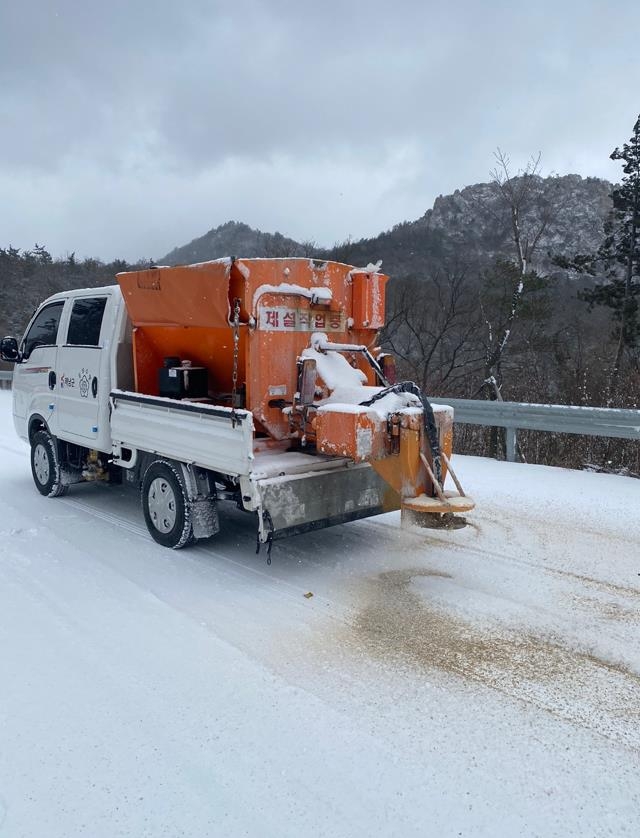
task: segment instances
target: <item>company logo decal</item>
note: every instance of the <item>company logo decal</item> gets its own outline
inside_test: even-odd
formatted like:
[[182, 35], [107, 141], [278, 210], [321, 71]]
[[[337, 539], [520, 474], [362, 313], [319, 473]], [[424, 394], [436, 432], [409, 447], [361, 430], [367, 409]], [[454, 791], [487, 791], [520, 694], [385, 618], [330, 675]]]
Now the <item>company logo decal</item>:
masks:
[[78, 375], [80, 396], [83, 398], [88, 398], [90, 385], [90, 373], [88, 369], [83, 368]]

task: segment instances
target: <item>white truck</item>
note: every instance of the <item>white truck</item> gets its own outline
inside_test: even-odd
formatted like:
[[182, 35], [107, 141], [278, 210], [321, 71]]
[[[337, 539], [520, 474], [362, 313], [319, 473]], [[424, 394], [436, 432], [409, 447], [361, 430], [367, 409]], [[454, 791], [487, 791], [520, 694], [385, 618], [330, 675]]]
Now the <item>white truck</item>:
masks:
[[[9, 336], [0, 342], [0, 356], [15, 363], [13, 382], [13, 417], [17, 433], [30, 443], [32, 474], [38, 491], [49, 498], [64, 494], [74, 482], [120, 480], [139, 488], [147, 527], [156, 542], [175, 549], [219, 531], [218, 502], [224, 499], [257, 516], [259, 542], [372, 515], [413, 503], [413, 511], [446, 514], [472, 508], [470, 499], [443, 490], [453, 411], [446, 407], [431, 411], [432, 434], [423, 422], [426, 400], [389, 382], [362, 338], [366, 331], [374, 336], [380, 324], [380, 275], [369, 271], [362, 285], [366, 311], [360, 311], [353, 286], [360, 277], [351, 266], [302, 260], [226, 260], [178, 268], [158, 268], [118, 275], [118, 285], [58, 293], [40, 304], [20, 341]], [[401, 452], [412, 427], [420, 458], [408, 467]], [[293, 319], [299, 328], [282, 326]], [[332, 327], [340, 342], [332, 344]]]

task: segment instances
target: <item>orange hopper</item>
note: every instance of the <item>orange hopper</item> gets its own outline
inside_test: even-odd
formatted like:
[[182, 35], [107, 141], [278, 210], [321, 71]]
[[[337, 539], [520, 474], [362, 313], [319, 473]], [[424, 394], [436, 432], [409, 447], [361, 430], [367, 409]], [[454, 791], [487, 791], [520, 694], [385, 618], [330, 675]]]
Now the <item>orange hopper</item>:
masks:
[[443, 490], [452, 450], [452, 409], [430, 405], [414, 385], [393, 386], [385, 377], [376, 339], [384, 324], [386, 276], [374, 264], [362, 269], [339, 263], [297, 258], [279, 259], [225, 259], [189, 266], [155, 268], [117, 275], [133, 327], [135, 389], [142, 394], [159, 395], [159, 372], [167, 356], [207, 370], [208, 386], [202, 400], [252, 413], [256, 462], [267, 452], [292, 452], [369, 464], [384, 484], [384, 502], [377, 511], [401, 507], [416, 513], [449, 513], [473, 508], [473, 500]]

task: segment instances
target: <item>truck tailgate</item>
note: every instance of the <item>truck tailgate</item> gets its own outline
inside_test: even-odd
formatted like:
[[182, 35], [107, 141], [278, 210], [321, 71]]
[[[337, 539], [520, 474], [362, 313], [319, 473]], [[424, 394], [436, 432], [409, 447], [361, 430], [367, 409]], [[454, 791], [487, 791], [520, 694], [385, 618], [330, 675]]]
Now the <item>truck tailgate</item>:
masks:
[[271, 538], [278, 538], [347, 522], [398, 509], [400, 505], [398, 496], [377, 474], [369, 464], [350, 465], [293, 475], [286, 475], [256, 480], [256, 485], [263, 514], [268, 516], [268, 527], [261, 529], [261, 542]]

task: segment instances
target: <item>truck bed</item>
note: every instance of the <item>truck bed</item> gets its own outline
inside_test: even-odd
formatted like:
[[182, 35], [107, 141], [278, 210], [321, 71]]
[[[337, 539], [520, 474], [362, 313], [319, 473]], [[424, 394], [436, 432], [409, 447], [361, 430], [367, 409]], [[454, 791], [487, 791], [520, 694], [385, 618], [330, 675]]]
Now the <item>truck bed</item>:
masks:
[[253, 416], [245, 410], [233, 410], [229, 408], [117, 390], [110, 393], [111, 415], [111, 431], [114, 455], [122, 448], [142, 450], [225, 474], [246, 475], [250, 473], [253, 456]]
[[260, 512], [259, 537], [261, 541], [362, 518], [398, 508], [398, 498], [367, 463], [356, 465], [347, 458], [287, 451], [288, 442], [278, 444], [268, 440], [253, 440], [253, 416], [247, 411], [141, 394], [116, 390], [110, 393], [112, 438], [115, 462], [126, 467], [128, 463], [119, 460], [121, 449], [140, 450], [228, 475], [240, 476], [243, 489], [243, 503], [246, 509]]

